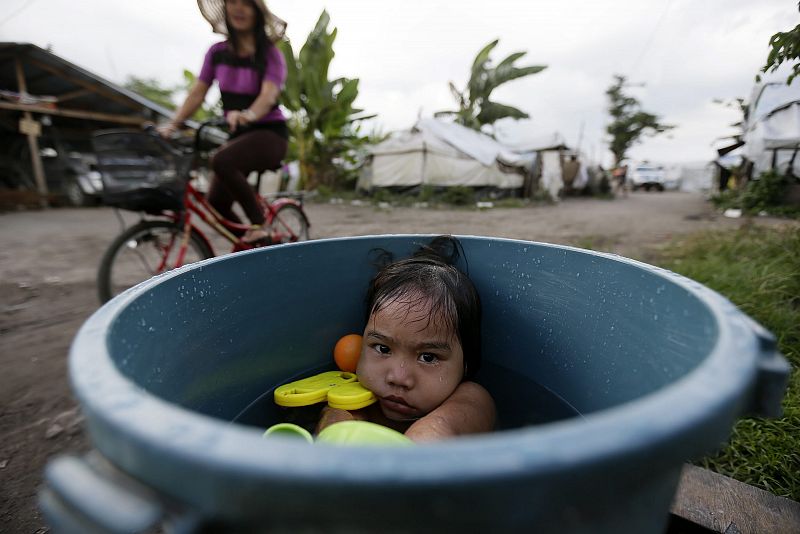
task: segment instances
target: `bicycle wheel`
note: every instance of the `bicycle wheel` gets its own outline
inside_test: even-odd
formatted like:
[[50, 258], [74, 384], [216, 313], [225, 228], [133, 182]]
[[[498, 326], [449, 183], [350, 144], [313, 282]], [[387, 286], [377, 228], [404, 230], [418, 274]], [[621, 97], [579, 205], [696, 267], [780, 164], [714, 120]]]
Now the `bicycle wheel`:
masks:
[[305, 241], [309, 239], [309, 223], [302, 209], [293, 204], [283, 204], [277, 211], [275, 217], [272, 222], [273, 235], [276, 239], [275, 244], [301, 241]]
[[[169, 221], [158, 220], [154, 221], [143, 221], [127, 229], [112, 242], [102, 258], [97, 279], [99, 300], [103, 303], [125, 290], [151, 277], [175, 267], [183, 234], [183, 226]], [[212, 257], [213, 253], [196, 231], [192, 230], [182, 265]]]

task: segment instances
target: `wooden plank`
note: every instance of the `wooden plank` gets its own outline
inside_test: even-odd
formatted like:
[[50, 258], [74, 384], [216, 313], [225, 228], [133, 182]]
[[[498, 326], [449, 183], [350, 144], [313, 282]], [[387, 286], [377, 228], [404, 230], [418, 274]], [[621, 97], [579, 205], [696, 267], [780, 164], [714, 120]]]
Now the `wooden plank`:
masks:
[[[42, 207], [48, 207], [48, 190], [39, 148], [37, 135], [34, 128], [30, 128], [27, 136], [33, 172]], [[16, 57], [15, 63], [18, 91], [23, 94], [27, 93], [27, 87], [22, 63], [19, 57]], [[25, 111], [23, 117], [23, 121], [29, 124], [34, 121], [31, 112]]]
[[45, 106], [24, 104], [5, 102], [0, 102], [0, 109], [10, 110], [59, 116], [116, 123], [130, 125], [141, 125], [150, 121], [142, 117], [103, 113], [83, 110], [68, 109], [60, 108], [52, 108]]
[[680, 483], [671, 507], [671, 514], [698, 526], [719, 533], [749, 533], [796, 534], [800, 532], [800, 503], [780, 497], [725, 476], [693, 465], [686, 464], [683, 469]]
[[80, 89], [70, 92], [61, 94], [56, 96], [57, 102], [60, 103], [76, 98], [91, 94], [91, 92], [87, 89]]

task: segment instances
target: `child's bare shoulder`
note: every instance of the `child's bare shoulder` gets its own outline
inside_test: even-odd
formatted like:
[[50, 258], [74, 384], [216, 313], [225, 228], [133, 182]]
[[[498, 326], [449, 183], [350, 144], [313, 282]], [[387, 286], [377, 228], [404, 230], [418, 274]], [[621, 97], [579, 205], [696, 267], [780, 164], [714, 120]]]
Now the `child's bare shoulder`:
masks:
[[452, 396], [457, 396], [457, 400], [462, 400], [466, 402], [473, 402], [481, 404], [494, 404], [491, 394], [482, 386], [476, 382], [466, 381], [460, 384], [454, 392]]

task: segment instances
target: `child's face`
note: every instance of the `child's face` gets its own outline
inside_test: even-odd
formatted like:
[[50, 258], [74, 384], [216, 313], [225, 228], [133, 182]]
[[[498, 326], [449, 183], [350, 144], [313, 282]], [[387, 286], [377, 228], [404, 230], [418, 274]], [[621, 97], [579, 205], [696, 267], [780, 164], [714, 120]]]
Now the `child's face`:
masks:
[[363, 335], [363, 346], [357, 369], [358, 380], [377, 396], [382, 412], [387, 418], [397, 421], [417, 419], [431, 412], [453, 393], [463, 378], [464, 362], [462, 347], [455, 332], [445, 326], [440, 318], [431, 317], [431, 304], [412, 295], [389, 302], [377, 312], [370, 316]]

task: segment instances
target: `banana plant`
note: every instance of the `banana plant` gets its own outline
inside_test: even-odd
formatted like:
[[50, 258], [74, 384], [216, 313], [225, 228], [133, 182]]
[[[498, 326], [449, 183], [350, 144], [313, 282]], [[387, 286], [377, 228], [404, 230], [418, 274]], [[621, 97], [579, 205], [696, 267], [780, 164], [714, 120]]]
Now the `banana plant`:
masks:
[[494, 40], [485, 46], [476, 56], [472, 64], [470, 78], [464, 90], [458, 89], [453, 82], [448, 83], [459, 109], [435, 112], [435, 116], [449, 116], [454, 117], [455, 122], [479, 131], [485, 126], [490, 126], [502, 118], [524, 119], [530, 115], [515, 107], [498, 103], [490, 100], [491, 93], [499, 86], [513, 80], [538, 73], [545, 69], [545, 65], [520, 67], [513, 65], [527, 53], [525, 52], [516, 52], [509, 55], [496, 66], [492, 65], [490, 55], [500, 40]]
[[376, 116], [363, 114], [363, 110], [353, 106], [358, 94], [359, 80], [346, 78], [328, 79], [329, 66], [335, 55], [333, 45], [337, 35], [337, 28], [327, 31], [331, 19], [324, 9], [297, 56], [288, 40], [277, 43], [285, 58], [287, 66], [287, 78], [280, 102], [292, 113], [288, 122], [291, 135], [289, 158], [295, 158], [300, 162], [301, 180], [305, 188], [315, 189], [319, 184], [334, 188], [340, 185], [344, 173], [337, 167], [336, 162], [347, 159], [348, 154], [366, 140], [360, 133], [356, 122]]

